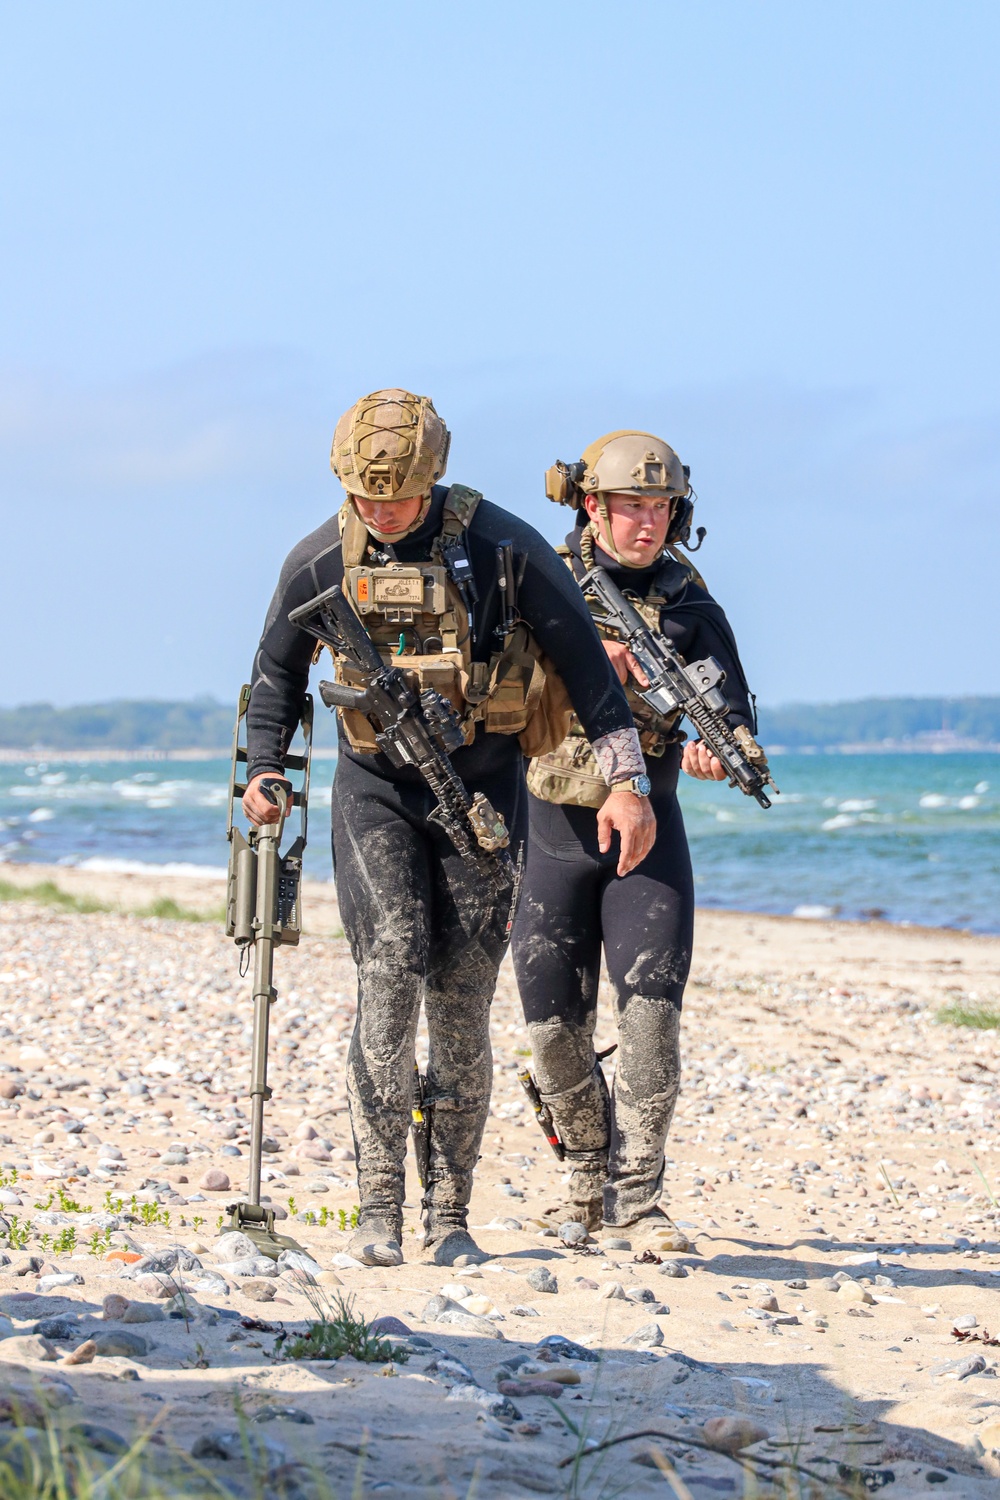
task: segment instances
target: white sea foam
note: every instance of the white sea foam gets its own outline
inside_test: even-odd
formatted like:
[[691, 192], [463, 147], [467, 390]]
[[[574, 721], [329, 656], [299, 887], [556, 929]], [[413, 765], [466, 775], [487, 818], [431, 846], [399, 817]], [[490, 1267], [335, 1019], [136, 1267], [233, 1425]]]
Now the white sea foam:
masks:
[[826, 905], [816, 904], [805, 904], [795, 907], [792, 913], [792, 917], [809, 920], [825, 920], [835, 917], [837, 913], [837, 908]]
[[837, 815], [824, 821], [821, 825], [822, 831], [832, 831], [847, 828], [854, 826], [857, 821], [855, 817], [842, 813], [838, 813]]
[[876, 799], [849, 799], [838, 803], [838, 811], [842, 813], [859, 813], [868, 812], [875, 808], [877, 804]]
[[100, 857], [94, 856], [76, 863], [71, 867], [96, 873], [123, 874], [137, 874], [196, 879], [223, 879], [227, 873], [225, 866], [205, 866], [182, 862], [171, 862], [160, 864], [124, 859]]
[[940, 809], [948, 806], [950, 799], [946, 796], [936, 793], [931, 793], [920, 796], [918, 805], [923, 809]]

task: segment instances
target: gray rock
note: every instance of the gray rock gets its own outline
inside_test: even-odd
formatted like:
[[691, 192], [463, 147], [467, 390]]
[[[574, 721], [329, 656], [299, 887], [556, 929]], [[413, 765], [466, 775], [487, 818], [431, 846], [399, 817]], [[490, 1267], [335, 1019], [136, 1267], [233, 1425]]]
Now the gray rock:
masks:
[[167, 1315], [163, 1307], [158, 1303], [152, 1303], [130, 1302], [119, 1320], [124, 1324], [140, 1324], [165, 1321]]
[[40, 1277], [36, 1285], [37, 1292], [43, 1295], [67, 1286], [84, 1284], [84, 1278], [81, 1274], [72, 1272], [50, 1274]]
[[957, 1364], [954, 1372], [958, 1380], [963, 1380], [986, 1369], [986, 1361], [982, 1355], [976, 1355]]
[[538, 1293], [554, 1294], [558, 1293], [558, 1280], [545, 1266], [535, 1268], [529, 1272], [526, 1279], [529, 1285]]
[[689, 1274], [687, 1267], [675, 1260], [666, 1260], [659, 1268], [659, 1274], [673, 1278], [680, 1278], [687, 1277]]
[[637, 1303], [656, 1303], [658, 1299], [655, 1293], [650, 1289], [642, 1287], [630, 1287], [624, 1293], [625, 1298], [630, 1301]]
[[440, 1314], [436, 1321], [441, 1324], [453, 1325], [495, 1340], [503, 1340], [503, 1334], [492, 1320], [469, 1313], [461, 1309], [455, 1310], [449, 1309]]
[[128, 1452], [131, 1445], [113, 1430], [91, 1422], [75, 1423], [69, 1430], [69, 1437], [93, 1450], [116, 1457]]
[[277, 1267], [281, 1270], [300, 1270], [315, 1278], [321, 1273], [322, 1267], [314, 1258], [304, 1252], [284, 1249], [277, 1259]]
[[248, 1430], [242, 1431], [218, 1431], [206, 1434], [196, 1440], [191, 1451], [192, 1457], [216, 1459], [226, 1461], [247, 1459], [253, 1468], [264, 1468], [268, 1474], [285, 1465], [289, 1460], [288, 1451], [284, 1445], [262, 1434]]
[[521, 1317], [540, 1317], [540, 1313], [534, 1308], [528, 1305], [522, 1304], [516, 1304], [509, 1309], [511, 1315]]
[[118, 1329], [112, 1331], [98, 1332], [94, 1337], [97, 1357], [113, 1357], [140, 1358], [146, 1356], [152, 1347], [146, 1337]]
[[160, 1165], [184, 1165], [188, 1164], [189, 1159], [186, 1151], [168, 1151], [159, 1158]]
[[584, 1224], [572, 1221], [568, 1221], [558, 1227], [558, 1236], [561, 1241], [568, 1246], [576, 1246], [585, 1244], [590, 1239]]
[[642, 1326], [634, 1332], [624, 1338], [623, 1343], [630, 1346], [647, 1348], [658, 1347], [662, 1345], [664, 1340], [663, 1334], [657, 1323], [651, 1322]]
[[372, 1333], [383, 1336], [406, 1336], [411, 1334], [411, 1329], [400, 1319], [392, 1315], [384, 1315], [374, 1319], [369, 1326]]
[[631, 1250], [631, 1241], [626, 1238], [618, 1237], [606, 1237], [601, 1240], [601, 1248], [605, 1250]]
[[38, 1360], [43, 1361], [51, 1361], [56, 1359], [60, 1352], [50, 1340], [39, 1334], [29, 1334], [25, 1335], [14, 1335], [2, 1340], [2, 1351], [4, 1361]]
[[458, 1302], [442, 1294], [435, 1294], [427, 1302], [421, 1315], [421, 1320], [425, 1322], [437, 1322], [445, 1311], [464, 1311]]
[[33, 1325], [30, 1333], [40, 1335], [49, 1340], [58, 1341], [66, 1341], [75, 1340], [79, 1337], [80, 1329], [80, 1320], [70, 1315], [58, 1315], [41, 1319]]
[[268, 1405], [258, 1410], [253, 1417], [253, 1421], [259, 1424], [277, 1420], [287, 1421], [300, 1425], [315, 1425], [314, 1417], [302, 1409], [290, 1406]]
[[250, 1279], [240, 1284], [240, 1290], [245, 1297], [256, 1302], [268, 1302], [273, 1301], [276, 1295], [276, 1287], [272, 1281], [260, 1279]]
[[281, 1274], [276, 1263], [268, 1257], [257, 1254], [252, 1258], [242, 1259], [227, 1264], [225, 1268], [227, 1275], [239, 1278], [246, 1277], [261, 1277], [276, 1278]]
[[425, 1373], [438, 1376], [444, 1380], [463, 1385], [479, 1385], [473, 1373], [457, 1356], [438, 1351], [425, 1367]]
[[539, 1352], [544, 1350], [554, 1357], [580, 1362], [595, 1363], [599, 1362], [599, 1355], [591, 1350], [558, 1334], [553, 1334], [541, 1339], [536, 1347]]
[[978, 1321], [975, 1315], [970, 1313], [961, 1315], [955, 1318], [952, 1326], [956, 1329], [961, 1331], [974, 1330], [978, 1325]]
[[446, 1398], [450, 1401], [466, 1402], [479, 1405], [488, 1415], [502, 1420], [515, 1421], [522, 1419], [520, 1411], [508, 1398], [485, 1390], [476, 1384], [455, 1385]]

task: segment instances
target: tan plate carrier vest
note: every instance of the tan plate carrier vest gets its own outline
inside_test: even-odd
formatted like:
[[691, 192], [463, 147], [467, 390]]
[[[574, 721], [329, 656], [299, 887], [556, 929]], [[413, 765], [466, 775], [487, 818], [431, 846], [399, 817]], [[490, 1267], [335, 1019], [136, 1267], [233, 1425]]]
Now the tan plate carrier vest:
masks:
[[[561, 744], [573, 716], [566, 688], [522, 621], [488, 662], [472, 660], [467, 606], [445, 563], [442, 549], [465, 536], [482, 494], [461, 485], [451, 485], [445, 500], [441, 532], [432, 545], [429, 563], [375, 565], [370, 559], [375, 545], [350, 499], [339, 514], [344, 570], [344, 592], [387, 664], [403, 668], [418, 691], [432, 687], [451, 702], [462, 723], [466, 744], [471, 744], [479, 722], [490, 733], [517, 735], [525, 756], [539, 756]], [[361, 753], [376, 753], [375, 731], [363, 713], [338, 708], [338, 714], [351, 747]], [[336, 681], [355, 686], [363, 685], [361, 675], [343, 658], [334, 656]]]
[[[600, 809], [609, 794], [609, 789], [600, 771], [591, 746], [574, 714], [567, 736], [557, 748], [532, 760], [527, 777], [528, 789], [539, 799], [552, 803]], [[661, 715], [640, 697], [630, 675], [625, 688], [644, 756], [661, 758], [669, 745], [683, 741], [686, 735], [676, 728], [682, 714]], [[629, 593], [629, 599], [651, 630], [660, 631], [662, 609], [671, 601], [652, 590], [642, 601]], [[680, 552], [667, 548], [671, 555], [685, 567], [690, 579], [704, 584], [699, 573]], [[575, 559], [567, 546], [556, 549], [572, 570]], [[598, 603], [587, 595], [593, 615], [600, 613]], [[616, 638], [598, 624], [602, 638]]]

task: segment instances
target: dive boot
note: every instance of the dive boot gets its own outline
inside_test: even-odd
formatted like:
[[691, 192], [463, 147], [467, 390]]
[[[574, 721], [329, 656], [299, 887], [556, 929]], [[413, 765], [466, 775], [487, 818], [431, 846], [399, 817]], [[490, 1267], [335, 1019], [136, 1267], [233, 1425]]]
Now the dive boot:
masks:
[[376, 1212], [361, 1210], [358, 1224], [347, 1246], [347, 1253], [368, 1266], [396, 1266], [403, 1263], [403, 1255], [401, 1247], [402, 1231], [402, 1222]]
[[600, 1230], [603, 1222], [603, 1188], [607, 1173], [607, 1151], [599, 1152], [566, 1153], [567, 1161], [573, 1162], [568, 1197], [565, 1202], [544, 1210], [543, 1217], [558, 1227], [567, 1222], [582, 1223], [590, 1235]]
[[648, 1250], [656, 1254], [689, 1252], [692, 1246], [685, 1233], [677, 1227], [664, 1210], [657, 1206], [628, 1225], [604, 1225], [602, 1240], [624, 1240], [628, 1242], [628, 1248], [640, 1252]]
[[438, 1266], [458, 1266], [477, 1265], [492, 1258], [479, 1247], [468, 1230], [464, 1211], [459, 1218], [440, 1218], [431, 1211], [428, 1217], [424, 1243], [424, 1260]]

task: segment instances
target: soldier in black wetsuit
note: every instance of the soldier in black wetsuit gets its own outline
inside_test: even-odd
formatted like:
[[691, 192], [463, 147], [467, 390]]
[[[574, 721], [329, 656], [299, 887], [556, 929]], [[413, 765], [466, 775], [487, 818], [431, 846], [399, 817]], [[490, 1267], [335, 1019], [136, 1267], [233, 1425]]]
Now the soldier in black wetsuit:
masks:
[[[515, 857], [527, 830], [523, 756], [545, 740], [545, 668], [554, 669], [590, 739], [610, 793], [600, 816], [605, 844], [618, 832], [617, 866], [623, 874], [647, 855], [655, 830], [648, 801], [630, 789], [644, 767], [628, 704], [575, 582], [550, 546], [531, 528], [462, 485], [437, 485], [445, 466], [450, 435], [429, 400], [392, 389], [362, 399], [338, 422], [330, 464], [349, 493], [341, 511], [295, 547], [284, 565], [255, 660], [248, 716], [248, 789], [243, 808], [254, 823], [272, 821], [276, 812], [258, 786], [262, 775], [280, 773], [306, 690], [315, 641], [288, 621], [289, 612], [339, 583], [384, 656], [407, 671], [415, 685], [443, 692], [460, 715], [467, 743], [451, 759], [471, 795], [481, 790], [505, 820]], [[426, 1248], [439, 1265], [484, 1258], [467, 1231], [467, 1209], [493, 1081], [488, 1012], [505, 946], [509, 901], [501, 902], [477, 865], [463, 859], [430, 816], [435, 800], [414, 767], [396, 768], [377, 750], [369, 722], [357, 712], [339, 710], [340, 748], [332, 801], [333, 854], [342, 919], [358, 970], [358, 1016], [348, 1061], [348, 1094], [357, 1158], [360, 1216], [350, 1251], [370, 1265], [400, 1263], [405, 1156], [418, 1014], [424, 1003], [430, 1039], [428, 1082], [432, 1119], [428, 1181], [423, 1203]], [[501, 604], [496, 550], [510, 542], [513, 578], [520, 576], [515, 622]]]
[[[664, 1176], [664, 1147], [679, 1088], [679, 1018], [691, 956], [694, 904], [691, 865], [676, 789], [679, 770], [701, 779], [725, 780], [719, 761], [698, 742], [684, 744], [676, 719], [661, 719], [632, 688], [628, 692], [646, 761], [657, 830], [654, 848], [642, 863], [623, 875], [607, 852], [597, 824], [606, 794], [583, 726], [577, 721], [558, 750], [533, 760], [529, 772], [530, 830], [525, 884], [513, 938], [513, 956], [541, 1097], [549, 1105], [571, 1169], [569, 1200], [552, 1213], [627, 1237], [634, 1248], [687, 1249], [687, 1240], [658, 1205]], [[556, 466], [546, 475], [549, 497], [577, 507], [577, 524], [561, 551], [577, 579], [596, 564], [606, 570], [654, 628], [663, 632], [687, 662], [711, 655], [723, 665], [730, 724], [753, 726], [753, 710], [731, 627], [676, 542], [689, 534], [692, 505], [688, 474], [669, 445], [647, 433], [619, 432], [598, 440], [577, 464]], [[611, 1096], [593, 1047], [602, 947], [614, 993], [619, 1044]], [[623, 644], [606, 639], [605, 648], [623, 683], [633, 683], [640, 669]]]

